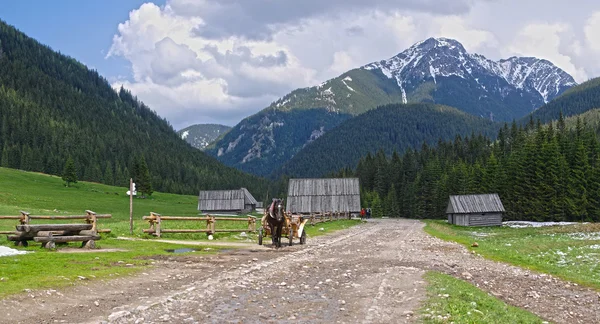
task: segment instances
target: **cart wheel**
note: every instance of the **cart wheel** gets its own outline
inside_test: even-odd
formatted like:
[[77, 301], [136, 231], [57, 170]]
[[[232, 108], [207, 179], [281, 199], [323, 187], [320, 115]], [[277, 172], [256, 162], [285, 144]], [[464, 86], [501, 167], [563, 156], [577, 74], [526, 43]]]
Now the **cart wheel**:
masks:
[[292, 246], [293, 244], [293, 230], [291, 227], [288, 232], [289, 242], [289, 246]]
[[305, 243], [306, 245], [306, 231], [303, 230], [300, 238], [300, 244], [304, 245]]
[[258, 229], [258, 244], [261, 245], [262, 245], [263, 241], [263, 229], [262, 227]]

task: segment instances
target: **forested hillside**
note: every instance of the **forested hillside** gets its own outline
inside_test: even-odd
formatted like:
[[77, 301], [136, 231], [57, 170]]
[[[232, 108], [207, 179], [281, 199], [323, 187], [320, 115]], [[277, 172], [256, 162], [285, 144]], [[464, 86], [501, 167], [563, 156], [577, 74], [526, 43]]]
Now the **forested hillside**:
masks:
[[419, 152], [410, 150], [402, 156], [395, 154], [389, 159], [381, 152], [366, 157], [360, 161], [355, 171], [342, 170], [340, 176], [358, 176], [361, 182], [364, 204], [372, 206], [379, 215], [419, 218], [444, 218], [449, 194], [499, 193], [507, 212], [505, 218], [511, 220], [556, 221], [600, 221], [600, 143], [598, 139], [599, 127], [585, 127], [580, 118], [573, 130], [567, 129], [564, 119], [560, 118], [558, 122], [547, 126], [528, 124], [524, 129], [513, 123], [511, 127], [505, 126], [499, 132], [497, 141], [493, 142], [482, 136], [464, 138], [458, 137], [453, 141], [440, 143], [435, 149], [425, 145]]
[[543, 123], [547, 123], [551, 121], [556, 121], [561, 113], [566, 117], [578, 115], [595, 108], [600, 108], [600, 78], [596, 78], [574, 87], [564, 92], [562, 95], [536, 110], [529, 116], [524, 117], [521, 121], [522, 124], [526, 123], [531, 117], [535, 120], [539, 119]]
[[430, 104], [393, 104], [380, 107], [348, 120], [308, 145], [273, 175], [275, 176], [286, 175], [293, 177], [319, 177], [346, 167], [354, 168], [360, 158], [365, 156], [368, 152], [374, 153], [378, 150], [382, 150], [388, 157], [394, 151], [401, 153], [410, 148], [418, 148], [425, 142], [431, 145], [441, 140], [453, 139], [457, 134], [463, 136], [480, 133], [489, 136], [495, 135], [500, 125], [485, 119], [473, 116], [450, 107]]
[[149, 169], [154, 189], [167, 192], [195, 194], [202, 188], [237, 188], [244, 186], [257, 193], [267, 192], [265, 181], [220, 164], [214, 159], [186, 144], [167, 122], [125, 90], [115, 92], [107, 81], [97, 73], [71, 58], [52, 51], [49, 47], [42, 45], [0, 20], [0, 166], [60, 175], [68, 157], [73, 157], [79, 179], [127, 186], [130, 173], [136, 161], [145, 160]]
[[208, 147], [206, 151], [218, 157], [224, 163], [254, 174], [265, 176], [269, 175], [272, 171], [291, 158], [304, 147], [316, 140], [325, 133], [351, 117], [349, 114], [339, 113], [317, 108], [313, 109], [300, 109], [288, 111], [283, 111], [275, 109], [267, 109], [245, 119], [227, 133], [218, 143], [229, 143], [225, 145], [218, 145], [214, 147]]

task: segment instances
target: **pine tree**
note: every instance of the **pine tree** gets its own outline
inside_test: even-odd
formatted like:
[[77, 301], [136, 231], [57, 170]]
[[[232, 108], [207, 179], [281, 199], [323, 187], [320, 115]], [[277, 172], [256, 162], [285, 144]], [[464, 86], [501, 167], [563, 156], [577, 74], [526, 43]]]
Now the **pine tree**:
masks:
[[389, 217], [400, 217], [400, 212], [398, 202], [397, 192], [394, 185], [392, 183], [390, 190], [389, 190], [385, 200], [385, 205], [386, 215]]
[[107, 162], [103, 177], [105, 183], [109, 184], [110, 185], [114, 185], [115, 183], [115, 181], [113, 173], [112, 166], [110, 162]]
[[380, 218], [384, 216], [383, 204], [378, 194], [375, 192], [373, 196], [372, 205], [371, 210], [372, 208], [372, 216], [378, 218]]
[[138, 177], [136, 184], [137, 190], [141, 192], [143, 198], [146, 195], [151, 196], [153, 192], [152, 181], [146, 162], [144, 157], [142, 156], [138, 164], [137, 172], [139, 172]]
[[69, 156], [65, 164], [63, 171], [62, 180], [66, 182], [66, 186], [70, 188], [70, 184], [75, 183], [77, 183], [77, 179], [76, 168], [73, 159]]
[[9, 167], [9, 149], [7, 144], [5, 143], [3, 147], [2, 152], [0, 159], [0, 166], [3, 167]]

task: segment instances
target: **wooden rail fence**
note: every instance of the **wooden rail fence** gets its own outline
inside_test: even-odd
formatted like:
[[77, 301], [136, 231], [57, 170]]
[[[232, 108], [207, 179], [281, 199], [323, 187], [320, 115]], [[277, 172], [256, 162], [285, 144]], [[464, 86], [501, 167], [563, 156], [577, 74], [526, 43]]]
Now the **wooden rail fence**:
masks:
[[[22, 246], [27, 246], [29, 241], [41, 242], [44, 247], [51, 249], [56, 247], [55, 243], [70, 242], [82, 242], [82, 247], [95, 248], [95, 241], [101, 239], [99, 233], [110, 233], [111, 229], [98, 229], [98, 224], [97, 220], [100, 218], [111, 218], [112, 214], [97, 214], [90, 210], [86, 210], [86, 214], [82, 215], [60, 216], [30, 215], [30, 213], [22, 211], [20, 216], [0, 216], [0, 219], [18, 219], [20, 224], [16, 226], [16, 231], [0, 231], [0, 234], [8, 234], [8, 240], [13, 241]], [[53, 220], [72, 220], [81, 219], [85, 220], [85, 224], [29, 224], [32, 219]]]
[[[161, 238], [161, 233], [206, 233], [210, 235], [220, 232], [256, 232], [256, 216], [238, 217], [214, 216], [210, 215], [197, 217], [191, 216], [163, 216], [157, 213], [151, 212], [149, 216], [143, 216], [143, 220], [149, 221], [150, 228], [142, 230], [145, 233], [149, 233]], [[162, 228], [162, 222], [167, 220], [178, 221], [189, 221], [206, 222], [206, 228], [184, 229], [168, 229]], [[217, 221], [228, 221], [247, 222], [249, 228], [245, 229], [220, 229], [216, 228]]]

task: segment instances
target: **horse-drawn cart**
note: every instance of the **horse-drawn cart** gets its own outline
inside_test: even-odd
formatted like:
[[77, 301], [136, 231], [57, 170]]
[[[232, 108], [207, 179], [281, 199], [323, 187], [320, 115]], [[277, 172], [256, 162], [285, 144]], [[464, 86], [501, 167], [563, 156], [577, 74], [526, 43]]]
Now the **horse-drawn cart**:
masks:
[[[261, 221], [261, 225], [258, 231], [258, 244], [262, 245], [264, 237], [271, 236], [273, 244], [278, 247], [281, 246], [281, 237], [287, 237], [289, 242], [289, 246], [292, 246], [294, 238], [299, 239], [301, 245], [306, 243], [306, 233], [304, 229], [305, 225], [309, 220], [300, 215], [294, 215], [290, 213], [284, 213], [282, 206], [282, 200], [276, 199], [270, 207], [266, 209]], [[280, 226], [280, 232], [278, 236], [277, 230]]]

